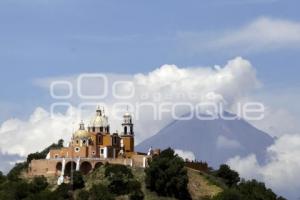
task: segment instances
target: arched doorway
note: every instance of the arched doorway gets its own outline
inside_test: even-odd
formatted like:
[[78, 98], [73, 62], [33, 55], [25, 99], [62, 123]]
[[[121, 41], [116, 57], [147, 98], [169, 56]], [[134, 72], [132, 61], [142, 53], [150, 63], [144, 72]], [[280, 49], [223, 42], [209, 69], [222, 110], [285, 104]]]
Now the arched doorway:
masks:
[[65, 174], [66, 176], [70, 176], [72, 171], [73, 173], [76, 169], [76, 163], [73, 161], [71, 161], [67, 163], [65, 167]]
[[95, 165], [94, 170], [95, 170], [101, 167], [103, 164], [102, 162], [97, 162]]
[[86, 162], [83, 162], [80, 166], [80, 171], [85, 175], [89, 173], [92, 169], [92, 166], [90, 162], [84, 161]]
[[60, 162], [59, 161], [56, 165], [56, 175], [60, 176], [62, 169], [62, 163]]

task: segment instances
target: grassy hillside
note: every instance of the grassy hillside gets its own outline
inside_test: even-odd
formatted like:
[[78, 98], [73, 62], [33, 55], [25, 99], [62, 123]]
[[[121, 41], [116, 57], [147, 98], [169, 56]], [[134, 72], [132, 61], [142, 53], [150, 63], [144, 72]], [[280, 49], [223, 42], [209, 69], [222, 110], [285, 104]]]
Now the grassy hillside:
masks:
[[[224, 190], [211, 181], [203, 174], [198, 171], [192, 169], [188, 169], [188, 173], [189, 181], [188, 188], [192, 198], [196, 200], [207, 199], [207, 197], [211, 197], [214, 196]], [[174, 198], [160, 197], [154, 192], [152, 192], [146, 189], [145, 184], [145, 180], [144, 182], [145, 176], [144, 169], [136, 168], [132, 168], [132, 171], [135, 178], [141, 183], [142, 183], [142, 190], [145, 196], [145, 200], [175, 200]], [[85, 189], [89, 189], [91, 188], [93, 184], [102, 183], [106, 185], [107, 184], [108, 184], [107, 180], [105, 179], [104, 172], [105, 171], [104, 166], [102, 166], [87, 176], [85, 177], [86, 187]], [[124, 196], [122, 197], [117, 198], [119, 199], [128, 199], [126, 198], [128, 197]]]

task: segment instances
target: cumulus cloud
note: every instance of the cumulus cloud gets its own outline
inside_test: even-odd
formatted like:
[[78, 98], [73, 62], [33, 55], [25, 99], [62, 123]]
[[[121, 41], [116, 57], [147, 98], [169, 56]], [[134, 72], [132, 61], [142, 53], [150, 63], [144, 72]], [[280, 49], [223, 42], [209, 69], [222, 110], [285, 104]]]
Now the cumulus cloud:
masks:
[[18, 119], [11, 119], [6, 121], [1, 125], [0, 130], [0, 136], [1, 138], [0, 143], [1, 151], [5, 154], [16, 154], [20, 156], [24, 157], [31, 153], [39, 151], [62, 138], [66, 141], [70, 140], [73, 126], [72, 122], [74, 121], [71, 117], [70, 113], [63, 114], [59, 114], [55, 116], [50, 116], [48, 112], [42, 108], [38, 107], [35, 110], [28, 120], [23, 121]]
[[[71, 107], [67, 108], [65, 112], [61, 111], [56, 111], [50, 114], [50, 109], [37, 108], [27, 120], [13, 119], [8, 120], [2, 123], [0, 130], [1, 142], [0, 140], [1, 150], [6, 153], [25, 156], [29, 153], [38, 151], [61, 138], [68, 142], [72, 133], [77, 127], [79, 112], [78, 104], [82, 103], [86, 104], [84, 113], [81, 113], [80, 118], [88, 122], [97, 104], [105, 105], [112, 127], [112, 131], [120, 128], [122, 112], [117, 112], [115, 105], [119, 103], [123, 103], [123, 112], [126, 108], [125, 105], [130, 104], [129, 109], [134, 113], [136, 125], [135, 128], [137, 143], [151, 136], [157, 132], [172, 120], [171, 113], [164, 115], [159, 120], [157, 112], [152, 109], [140, 105], [149, 103], [156, 106], [156, 111], [163, 102], [170, 102], [173, 104], [179, 102], [187, 102], [194, 104], [201, 102], [215, 102], [230, 105], [242, 96], [259, 86], [259, 82], [256, 77], [256, 71], [249, 61], [239, 57], [229, 60], [223, 67], [219, 66], [209, 67], [194, 67], [182, 68], [175, 65], [164, 65], [147, 74], [136, 74], [132, 75], [120, 74], [106, 74], [108, 84], [107, 88], [108, 92], [106, 97], [102, 99], [83, 99], [78, 96], [78, 76], [74, 75], [67, 77], [55, 77], [35, 80], [35, 84], [40, 86], [49, 90], [53, 81], [62, 81], [71, 83], [71, 87], [61, 82], [55, 85], [55, 95], [61, 95], [71, 93], [72, 97], [68, 99], [53, 99], [53, 103], [70, 103]], [[112, 93], [112, 89], [115, 81], [128, 81], [134, 88], [135, 93], [132, 97], [125, 99], [116, 98]], [[101, 92], [104, 88], [102, 82], [94, 78], [82, 80], [81, 91], [89, 95]], [[131, 91], [121, 83], [118, 88], [123, 95]], [[179, 110], [179, 114], [184, 114], [190, 110], [183, 108]]]
[[276, 140], [275, 144], [269, 147], [267, 153], [268, 153], [269, 161], [264, 165], [259, 165], [255, 156], [256, 155], [250, 155], [246, 158], [236, 157], [229, 160], [228, 163], [232, 168], [236, 170], [240, 173], [242, 177], [249, 179], [256, 178], [266, 183], [269, 187], [273, 189], [278, 193], [285, 196], [289, 199], [298, 199], [300, 196], [299, 189], [300, 185], [299, 180], [300, 176], [299, 172], [300, 166], [300, 135], [292, 135], [288, 134], [282, 136], [277, 140]]
[[182, 32], [178, 34], [178, 39], [185, 49], [195, 53], [199, 53], [205, 51], [218, 51], [222, 50], [227, 52], [238, 53], [247, 53], [260, 51], [275, 50], [285, 48], [300, 48], [300, 22], [281, 19], [272, 18], [268, 17], [261, 17], [240, 28], [214, 33], [210, 33], [210, 37], [203, 33], [191, 32]]
[[189, 151], [179, 150], [181, 149], [176, 149], [174, 150], [176, 154], [185, 160], [186, 160], [186, 159], [190, 161], [194, 161], [195, 160], [195, 156], [193, 152]]
[[[116, 124], [120, 124], [120, 119], [115, 118], [121, 116], [119, 112], [115, 112], [117, 103], [129, 104], [129, 110], [133, 111], [136, 121], [136, 130], [137, 140], [141, 141], [157, 132], [168, 123], [173, 120], [171, 115], [172, 109], [172, 105], [179, 103], [187, 103], [193, 105], [202, 102], [212, 102], [221, 104], [228, 108], [236, 101], [254, 89], [259, 87], [260, 83], [256, 77], [256, 71], [249, 61], [240, 57], [236, 57], [226, 63], [223, 67], [219, 66], [207, 67], [188, 67], [184, 68], [173, 65], [164, 65], [146, 74], [136, 74], [132, 75], [120, 74], [105, 74], [107, 81], [107, 94], [105, 98], [101, 99], [92, 99], [80, 98], [78, 95], [78, 76], [62, 77], [53, 77], [36, 80], [35, 83], [44, 88], [49, 89], [51, 83], [62, 80], [69, 82], [72, 86], [73, 96], [65, 101], [75, 104], [84, 103], [92, 103], [96, 104], [100, 102], [106, 105], [110, 119]], [[102, 80], [91, 79], [87, 78], [81, 85], [81, 91], [89, 94], [98, 94], [104, 92]], [[189, 106], [176, 106], [176, 116], [180, 116], [190, 111], [192, 111]], [[171, 104], [168, 108], [170, 112], [159, 113], [164, 102]], [[59, 94], [63, 91], [67, 93], [65, 85], [57, 84], [55, 87]], [[113, 87], [119, 96], [129, 96], [129, 98], [120, 98], [113, 95]], [[131, 95], [130, 84], [133, 89], [133, 95]], [[124, 81], [119, 84], [115, 85], [116, 81]], [[97, 93], [93, 90], [98, 87]], [[127, 106], [123, 106], [123, 111]], [[112, 113], [118, 113], [119, 115], [115, 115]], [[114, 129], [118, 129], [117, 125]], [[127, 84], [123, 82], [127, 81]]]
[[[259, 86], [259, 82], [256, 78], [256, 71], [249, 61], [237, 56], [235, 59], [229, 60], [227, 64], [223, 67], [218, 66], [210, 67], [179, 68], [175, 65], [165, 65], [147, 74], [138, 74], [134, 76], [134, 82], [139, 91], [149, 91], [153, 93], [168, 94], [174, 97], [179, 94], [189, 100], [199, 101], [211, 99], [219, 101], [224, 99], [227, 103], [231, 103], [236, 99], [248, 92], [249, 90]], [[174, 99], [178, 102], [178, 97]], [[210, 95], [214, 93], [214, 96]]]

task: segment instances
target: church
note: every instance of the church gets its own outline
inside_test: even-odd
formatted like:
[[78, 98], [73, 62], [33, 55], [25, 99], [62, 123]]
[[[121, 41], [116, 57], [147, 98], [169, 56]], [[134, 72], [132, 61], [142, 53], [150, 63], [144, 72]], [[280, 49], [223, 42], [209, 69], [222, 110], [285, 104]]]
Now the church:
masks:
[[147, 161], [151, 154], [152, 150], [148, 152], [148, 154], [136, 152], [134, 150], [134, 126], [132, 116], [128, 111], [123, 116], [123, 121], [121, 125], [122, 129], [121, 133], [111, 133], [108, 118], [105, 113], [103, 108], [97, 107], [95, 114], [91, 119], [87, 127], [85, 125], [82, 120], [80, 123], [77, 130], [72, 134], [71, 142], [65, 147], [55, 149], [51, 149], [48, 154], [46, 159], [32, 160], [27, 171], [29, 176], [38, 176], [38, 175], [62, 177], [69, 174], [74, 170], [80, 171], [85, 175], [105, 163], [126, 165], [134, 167], [141, 167], [143, 168], [147, 166]]
[[61, 149], [54, 149], [50, 151], [50, 158], [54, 159], [57, 158], [67, 158], [71, 157], [90, 158], [106, 158], [131, 157], [134, 153], [134, 133], [133, 126], [132, 117], [127, 111], [123, 117], [122, 130], [122, 134], [114, 133], [110, 134], [110, 127], [108, 121], [108, 117], [105, 115], [104, 110], [99, 107], [96, 110], [95, 116], [93, 116], [86, 130], [85, 125], [82, 121], [79, 125], [79, 129], [73, 134], [72, 139], [68, 146]]

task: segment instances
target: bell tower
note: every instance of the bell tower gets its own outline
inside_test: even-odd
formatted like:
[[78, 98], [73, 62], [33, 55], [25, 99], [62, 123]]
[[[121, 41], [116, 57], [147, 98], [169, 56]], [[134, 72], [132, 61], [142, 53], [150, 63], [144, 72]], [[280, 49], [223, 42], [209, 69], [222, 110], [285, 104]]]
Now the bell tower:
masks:
[[125, 152], [133, 152], [134, 150], [134, 126], [132, 121], [132, 117], [129, 112], [126, 112], [123, 116], [122, 130], [121, 139], [122, 137]]
[[122, 127], [123, 129], [123, 134], [125, 135], [129, 135], [133, 136], [134, 135], [133, 128], [132, 117], [128, 112], [124, 114], [123, 119]]

